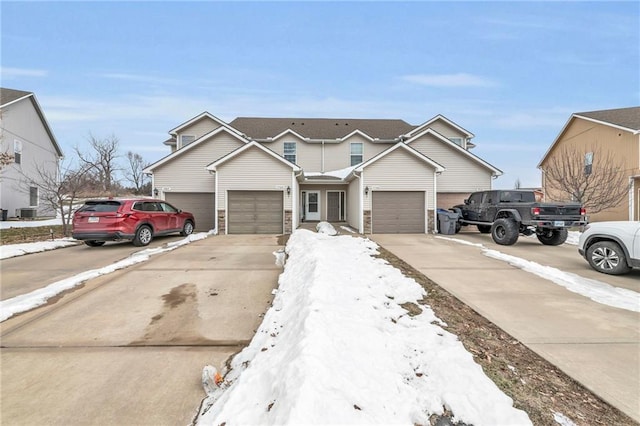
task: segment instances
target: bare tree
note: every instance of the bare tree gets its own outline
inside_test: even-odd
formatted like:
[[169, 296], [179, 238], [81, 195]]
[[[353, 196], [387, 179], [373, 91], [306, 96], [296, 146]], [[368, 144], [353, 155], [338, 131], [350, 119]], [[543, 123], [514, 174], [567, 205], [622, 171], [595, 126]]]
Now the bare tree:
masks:
[[6, 166], [14, 162], [14, 156], [10, 154], [7, 152], [0, 152], [0, 172]]
[[140, 154], [135, 153], [128, 151], [126, 155], [127, 161], [127, 165], [124, 172], [124, 177], [133, 187], [138, 195], [142, 193], [146, 186], [145, 183], [148, 177], [142, 172], [147, 165]]
[[48, 167], [44, 164], [35, 166], [33, 174], [30, 177], [23, 173], [19, 184], [22, 191], [29, 193], [32, 187], [38, 188], [38, 195], [43, 204], [51, 210], [59, 212], [62, 218], [62, 224], [63, 234], [67, 236], [69, 235], [71, 220], [73, 212], [73, 207], [79, 192], [83, 190], [87, 184], [87, 179], [88, 167], [72, 168], [68, 164], [64, 165], [60, 164], [58, 168], [54, 167]]
[[576, 148], [564, 147], [552, 156], [543, 169], [545, 174], [546, 192], [551, 200], [558, 201], [568, 198], [581, 203], [589, 213], [594, 214], [618, 205], [628, 196], [629, 184], [628, 175], [621, 164], [617, 162], [611, 152], [598, 149], [584, 148], [580, 150]]
[[517, 178], [514, 185], [514, 189], [520, 189], [521, 187], [521, 182], [519, 178]]
[[92, 149], [89, 154], [83, 153], [77, 146], [75, 149], [83, 169], [94, 175], [101, 184], [104, 192], [111, 192], [115, 174], [118, 169], [117, 162], [118, 157], [119, 139], [113, 135], [104, 139], [99, 139], [90, 134], [88, 141]]

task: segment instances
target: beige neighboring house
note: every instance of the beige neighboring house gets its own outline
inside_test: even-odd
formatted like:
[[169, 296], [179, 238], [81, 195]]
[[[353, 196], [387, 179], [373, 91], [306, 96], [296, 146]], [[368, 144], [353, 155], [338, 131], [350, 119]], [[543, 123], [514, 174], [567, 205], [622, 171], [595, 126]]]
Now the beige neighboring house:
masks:
[[59, 168], [59, 162], [63, 154], [39, 104], [34, 93], [30, 92], [5, 88], [0, 88], [0, 152], [9, 154], [13, 157], [13, 161], [2, 169], [0, 176], [0, 208], [7, 211], [7, 217], [31, 217], [56, 215], [48, 206], [43, 205], [41, 190], [36, 186], [25, 184], [31, 180], [37, 181], [41, 175], [39, 171], [48, 176], [56, 176]]
[[[550, 160], [562, 149], [566, 147], [581, 153], [583, 158], [590, 152], [611, 153], [615, 164], [620, 164], [628, 178], [625, 183], [629, 188], [627, 197], [615, 207], [592, 215], [587, 211], [590, 221], [623, 220], [640, 220], [640, 107], [625, 108], [576, 113], [572, 115], [538, 165], [542, 172], [542, 188], [546, 199], [562, 199], [562, 195], [555, 195], [545, 180], [545, 170], [548, 166]], [[593, 156], [592, 160], [594, 166], [599, 159]]]
[[171, 148], [171, 153], [144, 170], [152, 175], [153, 194], [195, 214], [197, 230], [217, 229], [219, 233], [290, 233], [303, 222], [327, 221], [347, 224], [362, 233], [433, 233], [437, 227], [437, 207], [448, 208], [463, 201], [471, 192], [490, 189], [494, 178], [502, 174], [500, 170], [470, 152], [474, 135], [440, 114], [417, 127], [398, 119], [264, 118], [240, 117], [227, 123], [205, 112], [169, 130], [170, 138], [163, 143]]

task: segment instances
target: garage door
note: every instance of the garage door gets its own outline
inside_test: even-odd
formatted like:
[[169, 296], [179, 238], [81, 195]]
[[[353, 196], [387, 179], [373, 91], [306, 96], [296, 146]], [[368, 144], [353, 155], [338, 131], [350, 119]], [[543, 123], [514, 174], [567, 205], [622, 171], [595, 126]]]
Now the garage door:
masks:
[[196, 223], [196, 231], [208, 231], [215, 227], [215, 193], [183, 193], [169, 192], [165, 194], [165, 200], [179, 209], [190, 212], [194, 215]]
[[283, 193], [280, 191], [228, 191], [228, 233], [233, 234], [283, 234]]
[[425, 198], [425, 192], [394, 192], [374, 191], [372, 201], [372, 233], [425, 233], [425, 209], [424, 204]]

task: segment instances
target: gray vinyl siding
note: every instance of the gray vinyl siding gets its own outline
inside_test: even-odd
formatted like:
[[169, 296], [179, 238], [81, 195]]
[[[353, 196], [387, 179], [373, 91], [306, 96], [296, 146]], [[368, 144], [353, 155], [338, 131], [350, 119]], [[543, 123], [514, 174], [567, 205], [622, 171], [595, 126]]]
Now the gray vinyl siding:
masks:
[[292, 201], [295, 194], [286, 195], [286, 189], [289, 185], [294, 191], [292, 168], [256, 147], [253, 147], [218, 166], [218, 182], [217, 205], [219, 209], [225, 209], [227, 191], [234, 190], [269, 191], [279, 190], [284, 192], [284, 208], [288, 210], [292, 209]]
[[356, 230], [360, 230], [361, 211], [360, 210], [360, 179], [356, 178], [349, 183], [347, 192], [346, 196], [347, 210], [347, 221], [349, 225]]
[[180, 135], [191, 135], [195, 136], [195, 140], [221, 126], [218, 123], [208, 117], [204, 117], [187, 127], [177, 132], [177, 143], [180, 144]]
[[[365, 168], [363, 175], [364, 177], [364, 185], [369, 187], [370, 191], [426, 191], [427, 208], [431, 210], [434, 206], [433, 194], [434, 182], [434, 169], [428, 164], [403, 149], [399, 148]], [[371, 210], [371, 192], [368, 196], [364, 196], [364, 210]]]
[[473, 159], [466, 156], [458, 150], [437, 139], [431, 135], [426, 135], [410, 143], [410, 146], [445, 167], [446, 169], [438, 178], [438, 191], [443, 192], [470, 192], [491, 189], [492, 177], [492, 171]]
[[204, 167], [245, 144], [226, 133], [222, 132], [203, 142], [164, 164], [154, 170], [154, 187], [169, 192], [215, 192], [215, 175], [209, 173]]
[[59, 157], [46, 129], [30, 98], [27, 98], [3, 108], [0, 119], [0, 126], [3, 130], [1, 140], [2, 152], [14, 153], [14, 141], [18, 140], [22, 142], [21, 164], [11, 163], [2, 170], [2, 177], [0, 181], [0, 207], [8, 212], [8, 217], [16, 216], [16, 210], [22, 208], [37, 207], [37, 216], [46, 216], [55, 215], [54, 211], [47, 206], [43, 200], [44, 192], [41, 188], [38, 192], [39, 198], [37, 206], [31, 205], [30, 198], [29, 184], [25, 184], [26, 176], [31, 179], [38, 180], [38, 170], [43, 171], [45, 175], [55, 177], [57, 173]]
[[436, 120], [435, 122], [429, 125], [429, 127], [447, 138], [452, 137], [461, 137], [464, 141], [468, 136], [464, 133], [451, 126], [445, 122], [440, 120]]

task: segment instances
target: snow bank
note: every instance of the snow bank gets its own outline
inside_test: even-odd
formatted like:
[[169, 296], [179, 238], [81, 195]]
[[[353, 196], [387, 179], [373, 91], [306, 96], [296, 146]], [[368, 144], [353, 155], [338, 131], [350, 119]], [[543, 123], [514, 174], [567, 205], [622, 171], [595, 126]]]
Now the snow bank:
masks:
[[317, 232], [332, 236], [337, 235], [337, 231], [336, 230], [329, 222], [326, 222], [322, 221], [324, 222], [319, 222], [316, 226], [316, 228]]
[[370, 240], [348, 236], [332, 236], [298, 229], [290, 238], [286, 248], [288, 259], [272, 306], [249, 346], [234, 358], [222, 386], [203, 402], [197, 425], [278, 424], [429, 424], [430, 414], [442, 414], [445, 407], [453, 412], [455, 420], [476, 425], [510, 425], [531, 424], [526, 413], [513, 408], [511, 399], [501, 392], [474, 361], [455, 336], [444, 330], [431, 309], [425, 306], [412, 317], [400, 304], [417, 304], [426, 295], [422, 287], [382, 260], [375, 257], [377, 245]]
[[78, 244], [77, 240], [70, 238], [63, 238], [49, 241], [4, 245], [0, 246], [0, 259], [5, 259], [22, 255], [46, 251], [71, 246]]

